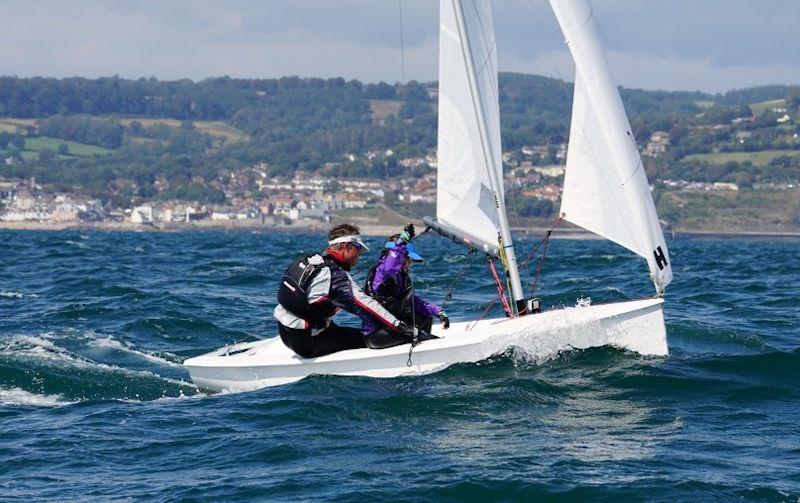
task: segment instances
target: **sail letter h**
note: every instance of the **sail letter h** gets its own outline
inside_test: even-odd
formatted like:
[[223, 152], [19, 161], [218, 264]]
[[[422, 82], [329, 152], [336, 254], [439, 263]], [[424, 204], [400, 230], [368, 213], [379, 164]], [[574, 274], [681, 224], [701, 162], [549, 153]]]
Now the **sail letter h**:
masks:
[[667, 265], [667, 261], [664, 253], [660, 245], [654, 251], [654, 256], [657, 264], [659, 268], [659, 270], [663, 270], [666, 265]]

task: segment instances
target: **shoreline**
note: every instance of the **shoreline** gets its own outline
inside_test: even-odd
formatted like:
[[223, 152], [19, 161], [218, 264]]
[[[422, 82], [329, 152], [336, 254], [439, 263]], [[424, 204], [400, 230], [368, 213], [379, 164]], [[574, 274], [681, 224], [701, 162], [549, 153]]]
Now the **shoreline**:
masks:
[[[137, 224], [129, 222], [86, 222], [78, 223], [68, 222], [64, 223], [46, 222], [0, 222], [0, 230], [41, 231], [58, 231], [77, 230], [120, 232], [194, 232], [198, 231], [249, 232], [296, 232], [301, 233], [326, 232], [335, 223], [307, 222], [290, 225], [265, 225], [257, 221], [203, 222], [169, 223], [160, 225], [144, 224]], [[664, 231], [668, 240], [703, 238], [788, 239], [800, 239], [800, 230], [780, 231], [720, 230], [682, 230]], [[552, 239], [604, 239], [582, 228], [553, 228]], [[366, 236], [387, 236], [397, 232], [397, 225], [367, 224], [359, 224], [362, 234]], [[545, 227], [511, 228], [518, 236], [544, 235], [550, 229]], [[421, 222], [415, 222], [421, 228], [425, 227]]]

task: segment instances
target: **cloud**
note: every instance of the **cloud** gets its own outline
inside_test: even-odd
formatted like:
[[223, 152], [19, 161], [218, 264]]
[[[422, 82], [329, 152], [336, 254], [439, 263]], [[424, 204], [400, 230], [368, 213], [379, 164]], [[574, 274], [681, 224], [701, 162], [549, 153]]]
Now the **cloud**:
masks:
[[[722, 93], [728, 90], [762, 85], [777, 84], [795, 85], [800, 83], [800, 67], [780, 64], [761, 65], [757, 66], [744, 64], [720, 66], [708, 58], [699, 58], [693, 59], [670, 56], [661, 57], [616, 51], [607, 51], [607, 57], [613, 78], [625, 87], [634, 88], [669, 90], [702, 91], [714, 93]], [[500, 65], [503, 70], [524, 73], [531, 73], [559, 78], [570, 81], [574, 81], [574, 65], [571, 57], [567, 50], [556, 50], [540, 53], [529, 59], [506, 58]]]
[[[354, 78], [365, 81], [401, 81], [403, 57], [406, 79], [428, 81], [437, 79], [438, 4], [433, 0], [376, 1], [372, 0], [231, 0], [224, 2], [209, 0], [131, 0], [124, 2], [38, 0], [34, 2], [5, 2], [0, 40], [0, 75], [93, 77], [116, 74], [125, 77], [155, 76], [162, 79], [201, 78], [223, 75], [242, 77], [278, 77], [288, 75]], [[703, 0], [593, 0], [595, 12], [615, 75], [624, 86], [633, 87], [718, 91], [757, 84], [800, 82], [800, 37], [793, 36], [800, 13], [800, 3], [795, 0]], [[494, 0], [493, 7], [497, 29], [500, 70], [542, 74], [571, 79], [571, 64], [550, 8], [544, 0]], [[403, 52], [400, 48], [400, 7], [402, 11]]]

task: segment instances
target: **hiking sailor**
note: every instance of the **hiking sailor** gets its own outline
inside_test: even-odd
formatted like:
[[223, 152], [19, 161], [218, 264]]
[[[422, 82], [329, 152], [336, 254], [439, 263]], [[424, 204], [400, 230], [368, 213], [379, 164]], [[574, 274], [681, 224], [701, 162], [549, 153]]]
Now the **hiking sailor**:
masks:
[[278, 290], [278, 304], [274, 311], [274, 317], [278, 322], [279, 334], [285, 345], [303, 358], [313, 358], [344, 350], [368, 347], [359, 329], [337, 325], [330, 320], [340, 309], [349, 312], [366, 321], [384, 327], [389, 332], [400, 334], [407, 342], [411, 342], [415, 334], [415, 328], [400, 321], [374, 299], [367, 295], [355, 284], [348, 271], [357, 264], [362, 251], [368, 249], [361, 239], [357, 226], [342, 224], [334, 227], [328, 235], [328, 247], [322, 252], [301, 257], [288, 268], [281, 279]]
[[[439, 318], [445, 329], [449, 328], [449, 318], [442, 308], [414, 294], [409, 268], [413, 262], [422, 262], [423, 258], [418, 252], [415, 245], [411, 241], [415, 234], [414, 224], [408, 224], [400, 234], [391, 237], [385, 244], [378, 262], [369, 270], [364, 290], [379, 302], [391, 313], [403, 322], [417, 328], [423, 333], [430, 333], [433, 317]], [[362, 323], [362, 333], [370, 342], [370, 347], [388, 347], [406, 343], [402, 335], [387, 329], [370, 319], [364, 319]]]

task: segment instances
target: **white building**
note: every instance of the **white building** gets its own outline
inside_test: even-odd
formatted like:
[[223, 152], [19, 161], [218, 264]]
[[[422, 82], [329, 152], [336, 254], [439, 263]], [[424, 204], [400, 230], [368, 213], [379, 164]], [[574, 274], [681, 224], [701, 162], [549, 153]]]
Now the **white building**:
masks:
[[131, 222], [140, 224], [149, 223], [154, 223], [159, 217], [159, 210], [150, 204], [145, 204], [140, 206], [134, 207], [131, 211]]

